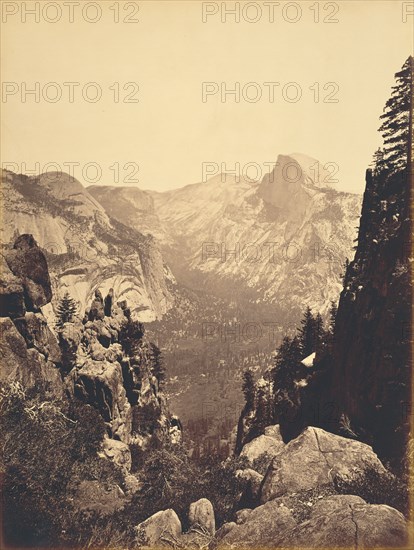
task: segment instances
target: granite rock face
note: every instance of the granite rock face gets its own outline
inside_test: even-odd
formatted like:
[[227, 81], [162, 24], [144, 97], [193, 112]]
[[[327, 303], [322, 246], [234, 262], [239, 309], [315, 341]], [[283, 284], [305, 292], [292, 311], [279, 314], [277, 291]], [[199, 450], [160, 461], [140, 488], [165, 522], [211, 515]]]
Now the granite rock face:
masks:
[[41, 307], [49, 303], [51, 299], [51, 286], [46, 259], [32, 235], [26, 234], [18, 237], [12, 249], [3, 248], [0, 284], [1, 307], [0, 318], [0, 351], [2, 366], [0, 373], [0, 380], [7, 382], [18, 382], [25, 388], [37, 388], [57, 397], [63, 397], [64, 389], [60, 369], [62, 359], [57, 340], [41, 311]]
[[386, 470], [371, 448], [365, 444], [326, 432], [319, 428], [308, 427], [300, 436], [289, 442], [279, 454], [274, 457], [261, 486], [260, 501], [264, 503], [282, 495], [333, 484], [336, 475], [349, 479], [362, 474], [368, 469], [374, 470], [380, 475], [386, 476]]

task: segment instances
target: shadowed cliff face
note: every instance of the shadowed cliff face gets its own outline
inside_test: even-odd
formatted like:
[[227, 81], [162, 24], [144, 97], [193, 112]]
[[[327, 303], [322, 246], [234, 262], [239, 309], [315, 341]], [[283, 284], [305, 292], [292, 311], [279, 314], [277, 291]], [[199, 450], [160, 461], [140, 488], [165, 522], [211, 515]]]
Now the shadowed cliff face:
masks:
[[364, 439], [371, 441], [376, 451], [382, 456], [391, 458], [401, 456], [409, 429], [411, 365], [411, 306], [412, 298], [411, 237], [411, 180], [404, 174], [398, 174], [388, 178], [375, 175], [368, 171], [357, 247], [355, 259], [348, 267], [340, 300], [336, 324], [331, 394], [332, 399], [338, 404], [338, 411], [349, 417], [351, 423]]

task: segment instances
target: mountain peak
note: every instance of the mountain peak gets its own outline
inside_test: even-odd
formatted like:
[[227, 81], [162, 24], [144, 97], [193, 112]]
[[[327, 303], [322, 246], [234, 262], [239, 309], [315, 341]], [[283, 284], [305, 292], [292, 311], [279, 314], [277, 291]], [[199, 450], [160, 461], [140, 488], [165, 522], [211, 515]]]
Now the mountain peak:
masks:
[[265, 202], [279, 208], [293, 208], [299, 212], [303, 211], [301, 206], [305, 206], [313, 195], [319, 191], [333, 188], [334, 179], [332, 171], [326, 169], [327, 164], [323, 164], [316, 159], [301, 153], [292, 153], [287, 155], [279, 154], [273, 170], [264, 176], [259, 188], [259, 192]]

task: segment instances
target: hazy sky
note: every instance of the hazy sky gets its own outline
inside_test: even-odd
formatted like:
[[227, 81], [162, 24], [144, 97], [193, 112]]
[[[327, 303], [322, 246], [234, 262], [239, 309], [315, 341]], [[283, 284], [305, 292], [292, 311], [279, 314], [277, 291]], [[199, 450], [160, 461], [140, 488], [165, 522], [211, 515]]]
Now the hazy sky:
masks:
[[[238, 161], [242, 174], [247, 163], [254, 163], [263, 176], [279, 153], [301, 152], [338, 166], [339, 189], [363, 192], [365, 169], [379, 143], [378, 120], [393, 83], [393, 76], [413, 50], [413, 2], [396, 1], [280, 2], [272, 6], [256, 2], [239, 2], [240, 22], [222, 10], [221, 2], [163, 1], [116, 2], [112, 0], [96, 2], [40, 2], [38, 23], [33, 15], [22, 13], [23, 5], [33, 9], [35, 2], [2, 2], [2, 163], [17, 163], [18, 171], [39, 170], [52, 161], [65, 169], [64, 163], [80, 163], [73, 167], [75, 177], [88, 186], [98, 173], [92, 163], [100, 164], [102, 184], [136, 185], [144, 189], [164, 190], [203, 180], [202, 163], [224, 163], [230, 170]], [[240, 100], [229, 94], [222, 99], [220, 93], [233, 88], [240, 82]], [[26, 93], [37, 83], [40, 97]], [[211, 93], [202, 99], [203, 81]], [[256, 169], [251, 164], [247, 174], [254, 178]], [[74, 81], [72, 103], [68, 83]], [[93, 102], [96, 92], [103, 94], [100, 100]], [[323, 22], [323, 18], [339, 21], [335, 23]], [[124, 102], [127, 97], [140, 102]], [[228, 10], [237, 3], [227, 2]], [[62, 96], [53, 103], [56, 92]]]

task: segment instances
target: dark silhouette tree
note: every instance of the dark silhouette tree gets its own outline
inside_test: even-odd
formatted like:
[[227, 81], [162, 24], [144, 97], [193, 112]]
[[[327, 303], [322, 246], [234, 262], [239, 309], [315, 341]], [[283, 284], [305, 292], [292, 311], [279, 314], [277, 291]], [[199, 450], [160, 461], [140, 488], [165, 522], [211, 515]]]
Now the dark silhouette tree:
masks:
[[316, 321], [312, 314], [310, 307], [308, 306], [301, 321], [301, 326], [299, 330], [299, 336], [300, 344], [303, 356], [306, 357], [315, 351], [316, 343], [315, 334], [316, 336]]
[[153, 343], [150, 344], [151, 349], [151, 353], [152, 371], [153, 375], [157, 378], [158, 382], [159, 388], [161, 388], [166, 377], [166, 372], [163, 359], [161, 350]]
[[254, 377], [252, 371], [248, 368], [243, 374], [243, 379], [242, 390], [245, 398], [246, 406], [246, 410], [252, 410], [254, 406], [255, 400], [255, 392]]
[[59, 302], [57, 306], [56, 314], [57, 320], [56, 325], [58, 329], [62, 329], [65, 323], [72, 322], [75, 315], [77, 311], [77, 305], [74, 299], [70, 295], [66, 290], [64, 295]]
[[383, 122], [379, 129], [384, 140], [384, 155], [383, 159], [391, 173], [395, 173], [404, 170], [412, 162], [412, 110], [413, 106], [412, 102], [413, 94], [413, 58], [411, 55], [406, 61], [400, 71], [395, 74], [396, 85], [392, 87], [392, 92], [391, 96], [385, 104], [384, 111], [380, 118]]
[[122, 348], [126, 354], [132, 357], [137, 354], [141, 346], [142, 340], [145, 332], [143, 324], [138, 321], [135, 321], [130, 318], [128, 318], [126, 322], [124, 322], [119, 333], [119, 340], [121, 344]]
[[315, 320], [315, 338], [314, 342], [315, 350], [319, 355], [325, 348], [326, 346], [326, 340], [327, 334], [324, 328], [324, 323], [322, 317], [318, 311]]

